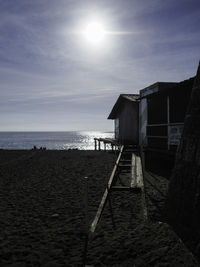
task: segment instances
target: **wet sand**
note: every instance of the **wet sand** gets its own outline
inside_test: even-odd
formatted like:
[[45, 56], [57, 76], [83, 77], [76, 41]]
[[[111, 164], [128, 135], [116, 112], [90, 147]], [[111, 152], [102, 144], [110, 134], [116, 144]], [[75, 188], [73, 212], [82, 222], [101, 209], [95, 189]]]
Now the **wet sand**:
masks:
[[[116, 155], [109, 153], [96, 151], [12, 151], [0, 150], [0, 266], [76, 266], [82, 266], [82, 257], [85, 239], [84, 232], [84, 188], [83, 177], [88, 176], [89, 223], [94, 217], [116, 159]], [[128, 192], [112, 192], [111, 199], [116, 229], [113, 228], [109, 208], [107, 204], [95, 234], [90, 238], [88, 246], [87, 264], [95, 266], [198, 266], [196, 261], [170, 227], [162, 221], [162, 210], [168, 183], [166, 179], [151, 176], [148, 172], [147, 179], [151, 182], [146, 184], [147, 196], [147, 205], [149, 213], [149, 220], [144, 222], [139, 195]], [[149, 184], [153, 183], [161, 190], [161, 194]]]

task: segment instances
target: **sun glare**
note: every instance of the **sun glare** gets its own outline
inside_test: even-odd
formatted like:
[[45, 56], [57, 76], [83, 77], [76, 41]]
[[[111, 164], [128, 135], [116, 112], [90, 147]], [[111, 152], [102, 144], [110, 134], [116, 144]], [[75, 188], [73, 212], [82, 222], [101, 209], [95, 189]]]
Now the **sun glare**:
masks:
[[83, 33], [84, 38], [90, 43], [95, 44], [99, 44], [103, 42], [105, 38], [105, 30], [102, 24], [97, 22], [91, 22], [89, 23], [88, 23], [82, 33]]
[[98, 54], [100, 54], [99, 52], [107, 53], [107, 52], [112, 50], [113, 45], [115, 44], [114, 40], [115, 36], [122, 36], [135, 34], [135, 32], [129, 31], [112, 30], [113, 26], [113, 25], [109, 23], [109, 21], [106, 17], [102, 16], [89, 16], [88, 14], [88, 16], [84, 18], [79, 20], [77, 24], [72, 31], [72, 33], [77, 37], [77, 43], [80, 48], [87, 49], [90, 51], [98, 51]]

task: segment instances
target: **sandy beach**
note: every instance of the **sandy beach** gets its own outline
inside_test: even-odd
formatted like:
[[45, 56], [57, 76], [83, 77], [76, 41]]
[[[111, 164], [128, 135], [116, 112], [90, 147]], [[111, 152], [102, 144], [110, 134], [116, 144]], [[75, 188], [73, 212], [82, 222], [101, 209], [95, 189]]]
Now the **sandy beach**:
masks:
[[[14, 151], [0, 150], [0, 266], [11, 266], [15, 267], [32, 266], [82, 266], [82, 257], [85, 239], [84, 230], [84, 177], [88, 176], [88, 195], [89, 223], [94, 218], [117, 156], [107, 152], [70, 150], [72, 151], [47, 151], [35, 150]], [[141, 206], [141, 200], [139, 196], [130, 192], [112, 192], [111, 199], [116, 229], [113, 228], [109, 209], [107, 205], [94, 235], [90, 237], [87, 256], [87, 264], [97, 266], [199, 266], [195, 259], [172, 230], [170, 226], [162, 222], [162, 210], [167, 190], [168, 180], [145, 172], [147, 179], [146, 185], [149, 220], [144, 222]]]

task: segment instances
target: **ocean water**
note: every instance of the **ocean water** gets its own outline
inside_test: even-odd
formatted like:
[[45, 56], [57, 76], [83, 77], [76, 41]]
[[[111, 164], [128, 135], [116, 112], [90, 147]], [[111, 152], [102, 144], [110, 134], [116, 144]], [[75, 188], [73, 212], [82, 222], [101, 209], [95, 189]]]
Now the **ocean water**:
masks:
[[113, 138], [114, 134], [111, 132], [89, 131], [68, 131], [64, 132], [0, 132], [0, 149], [31, 149], [35, 146], [38, 148], [42, 147], [46, 147], [46, 149], [66, 150], [69, 149], [90, 150], [94, 150], [94, 138]]

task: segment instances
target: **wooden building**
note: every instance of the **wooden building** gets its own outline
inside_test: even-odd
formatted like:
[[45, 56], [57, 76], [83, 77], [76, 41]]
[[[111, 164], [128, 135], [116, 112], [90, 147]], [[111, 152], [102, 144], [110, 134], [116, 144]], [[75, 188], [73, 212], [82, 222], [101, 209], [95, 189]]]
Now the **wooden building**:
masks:
[[174, 158], [180, 140], [183, 128], [184, 120], [191, 93], [194, 80], [194, 77], [181, 82], [158, 82], [140, 90], [140, 95], [134, 94], [121, 94], [113, 107], [108, 119], [113, 119], [115, 123], [115, 137], [121, 144], [133, 144], [142, 146], [145, 150], [166, 155], [173, 156]]
[[125, 144], [133, 144], [137, 145], [139, 141], [139, 95], [135, 94], [121, 94], [118, 98], [114, 106], [113, 107], [111, 112], [108, 118], [114, 120], [115, 126], [115, 137], [120, 143]]
[[194, 77], [179, 83], [168, 83], [158, 82], [145, 88], [140, 91], [140, 105], [139, 109], [140, 123], [140, 145], [147, 148], [149, 150], [160, 152], [165, 152], [173, 154], [175, 153], [181, 137], [184, 121], [185, 116], [191, 93], [194, 80]]

